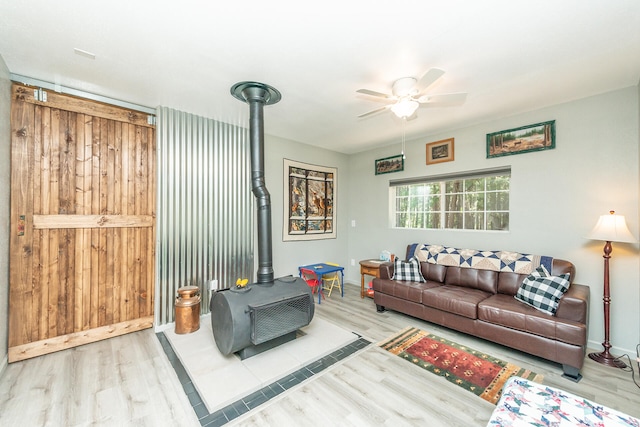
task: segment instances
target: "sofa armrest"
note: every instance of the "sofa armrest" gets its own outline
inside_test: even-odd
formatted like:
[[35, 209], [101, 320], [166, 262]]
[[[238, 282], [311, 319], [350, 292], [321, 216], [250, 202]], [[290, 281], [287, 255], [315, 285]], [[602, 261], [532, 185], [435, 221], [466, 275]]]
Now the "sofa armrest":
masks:
[[575, 321], [583, 324], [587, 324], [589, 309], [590, 288], [585, 285], [577, 284], [573, 283], [565, 294], [561, 298], [555, 315], [560, 318]]
[[381, 279], [392, 279], [394, 275], [394, 263], [390, 262], [386, 262], [381, 264], [380, 265], [379, 270], [379, 274]]

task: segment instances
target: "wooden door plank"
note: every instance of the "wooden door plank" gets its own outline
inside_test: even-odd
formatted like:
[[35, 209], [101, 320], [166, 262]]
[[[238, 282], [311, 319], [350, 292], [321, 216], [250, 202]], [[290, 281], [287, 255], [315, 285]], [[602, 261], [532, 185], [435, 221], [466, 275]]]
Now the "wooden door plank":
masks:
[[141, 112], [95, 101], [87, 101], [86, 99], [65, 94], [60, 94], [53, 91], [47, 91], [47, 102], [37, 101], [34, 96], [34, 92], [37, 88], [30, 86], [14, 83], [12, 90], [14, 99], [19, 99], [24, 102], [39, 105], [43, 105], [55, 108], [78, 112], [92, 116], [112, 120], [134, 124], [145, 127], [154, 127], [154, 125], [148, 123], [148, 114]]
[[34, 143], [34, 107], [23, 102], [14, 101], [11, 108], [11, 144], [12, 148], [11, 171], [11, 202], [10, 213], [11, 219], [10, 240], [10, 266], [9, 321], [9, 346], [16, 345], [31, 340], [33, 323], [31, 317], [33, 312], [31, 291], [30, 287], [32, 275], [32, 231], [30, 225], [33, 206], [33, 152], [30, 148]]
[[[136, 254], [137, 254], [135, 245], [136, 235], [135, 230], [128, 231], [127, 248], [127, 279], [126, 283], [125, 315], [125, 319], [129, 320], [134, 318], [137, 314], [136, 307], [136, 303], [137, 297], [135, 287], [136, 287], [138, 278], [135, 274]], [[136, 188], [135, 185], [136, 174], [137, 150], [137, 134], [135, 126], [129, 126], [128, 138], [129, 146], [129, 157], [127, 175], [127, 197], [126, 202], [128, 214], [137, 214], [135, 207]]]
[[[89, 229], [82, 229], [83, 243], [82, 268], [82, 325], [81, 330], [88, 330], [91, 326], [91, 309], [92, 253], [92, 231]], [[93, 117], [86, 115], [84, 117], [84, 147], [83, 168], [83, 210], [82, 214], [92, 214], [93, 187], [92, 175], [93, 165]]]
[[[106, 155], [103, 159], [104, 165], [103, 170], [105, 171], [103, 177], [106, 182], [105, 214], [114, 215], [115, 176], [115, 155], [116, 123], [111, 120], [107, 122], [107, 140]], [[114, 324], [114, 259], [115, 255], [114, 246], [114, 229], [105, 230], [106, 237], [105, 250], [106, 263], [105, 266], [105, 280], [103, 284], [105, 291], [105, 299], [104, 303], [105, 309], [105, 325]]]
[[97, 288], [98, 294], [98, 322], [97, 326], [106, 326], [106, 293], [107, 259], [107, 230], [103, 229], [98, 229], [98, 239], [99, 243], [98, 250], [98, 264], [99, 266]]
[[76, 114], [68, 112], [61, 112], [60, 135], [60, 159], [59, 164], [60, 168], [59, 181], [60, 194], [59, 199], [59, 214], [75, 214], [75, 206], [76, 178], [75, 172], [76, 160]]
[[[71, 214], [75, 214], [77, 209], [76, 200], [76, 190], [78, 186], [76, 177], [77, 141], [78, 137], [77, 132], [77, 126], [78, 114], [74, 112], [69, 114], [67, 129], [66, 149], [64, 153], [64, 158], [62, 171], [63, 171], [62, 177], [65, 190], [63, 194], [65, 202], [64, 209]], [[76, 254], [77, 234], [77, 230], [65, 230], [66, 251], [66, 264], [64, 281], [67, 290], [65, 303], [66, 309], [66, 333], [72, 333], [76, 331], [76, 327], [75, 308], [76, 288], [75, 284], [76, 270], [78, 266], [75, 255]]]
[[[76, 189], [75, 194], [75, 214], [85, 214], [85, 195], [87, 190], [85, 180], [85, 168], [90, 155], [87, 151], [87, 145], [85, 142], [85, 114], [78, 113], [76, 119], [76, 134], [75, 185]], [[85, 269], [85, 230], [77, 230], [75, 234], [75, 253], [74, 258], [75, 264], [73, 322], [73, 332], [78, 332], [83, 330], [84, 287], [85, 283], [84, 277]]]
[[48, 291], [46, 287], [47, 280], [43, 275], [43, 267], [45, 260], [45, 253], [48, 253], [48, 246], [43, 247], [44, 237], [43, 230], [38, 230], [32, 229], [33, 264], [32, 283], [33, 292], [31, 305], [33, 313], [33, 318], [32, 327], [33, 331], [31, 341], [36, 341], [47, 337], [48, 332], [49, 312], [47, 308], [48, 296]]
[[[31, 305], [32, 318], [31, 323], [32, 332], [31, 340], [35, 341], [47, 336], [48, 330], [48, 310], [46, 310], [48, 298], [48, 294], [43, 282], [43, 275], [42, 233], [31, 228], [32, 232], [32, 275], [31, 282], [32, 286]], [[48, 135], [50, 124], [50, 109], [39, 106], [34, 106], [33, 143], [33, 183], [34, 187], [33, 194], [33, 205], [32, 214], [42, 212], [43, 208], [42, 198], [43, 184], [42, 172], [43, 160], [44, 140]]]
[[49, 163], [49, 181], [44, 183], [48, 188], [49, 204], [44, 208], [48, 210], [42, 213], [46, 214], [59, 214], [60, 200], [59, 201], [60, 191], [60, 152], [61, 148], [60, 127], [60, 110], [52, 109], [51, 111], [50, 134], [49, 155], [48, 159]]
[[78, 332], [82, 330], [83, 318], [83, 291], [84, 255], [84, 230], [77, 230], [75, 234], [74, 256], [75, 266], [76, 266], [75, 270], [73, 288], [74, 299], [73, 306], [73, 332]]
[[58, 334], [61, 335], [73, 332], [73, 321], [74, 283], [73, 279], [75, 275], [74, 270], [75, 238], [75, 230], [63, 229], [59, 229], [59, 245], [58, 249], [59, 259], [59, 276], [58, 280], [59, 284], [60, 292], [58, 299]]
[[40, 341], [11, 347], [8, 352], [8, 361], [11, 363], [74, 347], [145, 329], [147, 329], [153, 326], [153, 316], [146, 317], [118, 323], [88, 330], [45, 339]]
[[[100, 259], [99, 253], [100, 249], [100, 234], [98, 229], [92, 229], [91, 234], [91, 267], [90, 296], [91, 300], [89, 313], [90, 319], [90, 328], [97, 328], [99, 325], [99, 317], [100, 303], [99, 299]], [[101, 153], [100, 149], [101, 145], [101, 127], [102, 123], [99, 118], [94, 117], [92, 121], [93, 128], [92, 135], [92, 162], [91, 177], [93, 189], [91, 203], [91, 213], [100, 214], [100, 160]]]
[[[75, 197], [71, 199], [75, 192], [75, 174], [73, 170], [75, 163], [75, 146], [70, 144], [75, 137], [75, 114], [68, 111], [59, 110], [60, 114], [58, 143], [59, 151], [57, 179], [59, 191], [58, 198], [58, 214], [65, 214], [73, 213]], [[73, 257], [69, 255], [70, 250], [74, 253], [72, 240], [68, 230], [61, 229], [58, 234], [59, 238], [58, 245], [58, 283], [59, 293], [57, 303], [58, 309], [57, 328], [59, 336], [73, 331], [73, 290], [72, 286], [73, 268]]]
[[[113, 146], [113, 188], [113, 215], [122, 217], [122, 203], [121, 199], [122, 195], [122, 135], [124, 125], [120, 122], [116, 122]], [[113, 305], [112, 314], [114, 324], [121, 321], [120, 311], [121, 297], [120, 282], [121, 284], [122, 264], [123, 260], [122, 255], [122, 228], [113, 228]]]
[[[48, 258], [45, 263], [45, 271], [44, 275], [49, 278], [48, 291], [48, 304], [49, 316], [48, 333], [47, 338], [55, 337], [64, 333], [59, 327], [61, 322], [59, 322], [59, 298], [62, 291], [60, 286], [59, 277], [59, 248], [60, 242], [58, 230], [50, 230], [48, 234], [48, 240], [49, 249]], [[59, 172], [60, 168], [59, 164], [60, 156], [60, 110], [56, 109], [51, 109], [51, 124], [49, 154], [49, 181], [44, 183], [48, 188], [49, 201], [48, 206], [44, 206], [46, 210], [45, 213], [53, 214], [57, 214], [59, 210]]]
[[[147, 195], [149, 190], [148, 185], [148, 157], [149, 145], [148, 136], [145, 128], [138, 127], [140, 154], [138, 168], [136, 175], [136, 182], [137, 190], [136, 199], [137, 211], [141, 214], [149, 212], [147, 203], [148, 199]], [[150, 314], [147, 310], [147, 303], [149, 295], [148, 290], [148, 275], [147, 262], [149, 261], [146, 256], [148, 244], [147, 233], [143, 233], [142, 230], [135, 230], [139, 237], [139, 250], [138, 254], [139, 264], [139, 276], [140, 278], [138, 286], [138, 316], [142, 317]]]
[[[147, 213], [155, 219], [156, 215], [156, 156], [155, 129], [150, 128], [146, 130], [149, 143], [147, 166], [148, 164], [147, 177]], [[146, 239], [148, 243], [146, 258], [147, 262], [147, 292], [148, 296], [146, 302], [147, 305], [146, 314], [153, 314], [154, 310], [155, 292], [155, 244], [156, 240], [155, 227], [152, 227]]]
[[[94, 177], [99, 183], [99, 204], [97, 213], [104, 215], [109, 214], [107, 210], [108, 176], [107, 176], [109, 136], [109, 121], [103, 118], [99, 118], [100, 125], [99, 164], [99, 175]], [[98, 326], [106, 326], [106, 288], [108, 257], [107, 256], [107, 231], [99, 228], [98, 233], [99, 237], [98, 256], [98, 264], [99, 268], [98, 279]]]
[[[123, 124], [122, 134], [121, 163], [121, 189], [120, 206], [122, 215], [124, 216], [134, 213], [129, 211], [128, 205], [129, 191], [129, 178], [130, 156], [131, 147], [130, 140], [131, 124]], [[119, 314], [121, 321], [129, 320], [127, 311], [128, 305], [128, 296], [129, 270], [128, 266], [129, 260], [129, 243], [130, 237], [128, 228], [121, 229], [122, 237], [121, 253], [122, 257], [120, 279], [120, 303], [118, 307]]]
[[[40, 211], [33, 213], [36, 214], [50, 213], [51, 197], [50, 184], [51, 180], [52, 130], [53, 113], [51, 109], [43, 106], [42, 109], [42, 127], [41, 134], [42, 138], [41, 181], [38, 190], [41, 201]], [[50, 292], [53, 285], [51, 276], [49, 259], [50, 249], [50, 239], [49, 232], [38, 234], [41, 239], [40, 244], [41, 250], [40, 255], [41, 275], [42, 273], [41, 286], [42, 290], [40, 306], [41, 306], [42, 314], [39, 339], [45, 339], [50, 336], [51, 328], [51, 323], [55, 323], [50, 304]]]
[[78, 228], [123, 228], [154, 227], [154, 218], [149, 215], [33, 215], [33, 225], [35, 229]]

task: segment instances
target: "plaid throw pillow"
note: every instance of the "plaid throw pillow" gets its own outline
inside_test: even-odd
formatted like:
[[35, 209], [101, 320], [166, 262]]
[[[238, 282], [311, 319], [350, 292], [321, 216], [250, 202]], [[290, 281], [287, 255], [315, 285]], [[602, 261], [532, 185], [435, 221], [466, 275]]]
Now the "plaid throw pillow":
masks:
[[559, 302], [559, 300], [568, 289], [570, 284], [569, 280], [570, 276], [568, 273], [560, 276], [551, 276], [544, 267], [540, 266], [525, 279], [515, 295], [516, 299], [548, 314], [555, 315]]
[[425, 283], [425, 280], [421, 273], [420, 268], [420, 263], [416, 257], [412, 257], [408, 262], [404, 262], [397, 258], [395, 259], [394, 264], [394, 273], [393, 280], [409, 281]]

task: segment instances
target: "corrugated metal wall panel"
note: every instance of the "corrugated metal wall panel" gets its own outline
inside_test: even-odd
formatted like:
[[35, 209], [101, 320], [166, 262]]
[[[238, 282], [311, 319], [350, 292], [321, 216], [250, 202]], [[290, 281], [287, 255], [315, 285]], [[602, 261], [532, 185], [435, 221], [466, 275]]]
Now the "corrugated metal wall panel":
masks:
[[157, 110], [157, 127], [158, 151], [157, 260], [156, 325], [174, 322], [174, 306], [177, 289], [182, 286], [193, 285], [200, 287], [202, 297], [201, 312], [207, 314], [209, 302], [208, 280], [219, 279], [219, 288], [227, 288], [240, 277], [252, 280], [254, 264], [253, 231], [254, 213], [250, 171], [249, 134], [247, 129], [160, 106]]

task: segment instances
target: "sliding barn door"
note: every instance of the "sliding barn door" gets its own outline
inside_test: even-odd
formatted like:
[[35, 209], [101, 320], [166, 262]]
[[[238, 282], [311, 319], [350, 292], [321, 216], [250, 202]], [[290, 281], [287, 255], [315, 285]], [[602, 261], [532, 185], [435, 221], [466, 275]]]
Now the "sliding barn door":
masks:
[[14, 83], [11, 118], [12, 144], [9, 330], [9, 363], [150, 327], [153, 323], [155, 214], [155, 130], [142, 113], [49, 91], [43, 101], [37, 100], [38, 90]]

